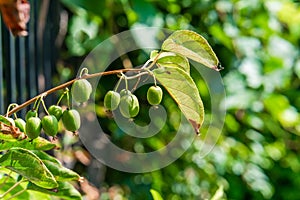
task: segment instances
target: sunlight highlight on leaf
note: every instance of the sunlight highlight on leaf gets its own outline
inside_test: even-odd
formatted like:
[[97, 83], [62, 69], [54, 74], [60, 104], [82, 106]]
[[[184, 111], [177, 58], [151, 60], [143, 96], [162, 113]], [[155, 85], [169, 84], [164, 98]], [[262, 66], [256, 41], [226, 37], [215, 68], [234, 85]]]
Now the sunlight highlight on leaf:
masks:
[[191, 59], [204, 65], [205, 66], [218, 71], [222, 69], [222, 68], [217, 57], [205, 38], [195, 32], [188, 30], [179, 30], [170, 35], [163, 43], [162, 45], [162, 49], [166, 51], [174, 52], [181, 55]]

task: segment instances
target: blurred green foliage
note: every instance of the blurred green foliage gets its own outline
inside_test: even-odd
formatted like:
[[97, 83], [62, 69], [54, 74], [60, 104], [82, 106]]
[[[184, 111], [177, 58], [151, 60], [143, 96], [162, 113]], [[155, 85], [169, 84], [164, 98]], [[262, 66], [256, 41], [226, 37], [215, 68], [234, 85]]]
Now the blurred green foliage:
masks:
[[[300, 114], [300, 61], [299, 57], [300, 31], [300, 4], [291, 0], [214, 0], [210, 1], [198, 0], [113, 0], [94, 1], [90, 0], [60, 0], [70, 15], [64, 49], [61, 58], [63, 66], [57, 66], [66, 75], [60, 81], [73, 76], [83, 57], [103, 40], [119, 32], [140, 27], [160, 27], [174, 30], [183, 29], [193, 30], [201, 34], [209, 41], [225, 69], [221, 71], [226, 91], [226, 104], [227, 112], [224, 127], [216, 145], [208, 155], [202, 158], [201, 148], [210, 148], [209, 144], [204, 143], [200, 136], [182, 157], [168, 167], [145, 174], [132, 174], [121, 172], [108, 168], [99, 180], [95, 180], [86, 173], [88, 177], [101, 192], [101, 199], [108, 199], [113, 195], [122, 199], [152, 199], [150, 189], [154, 189], [165, 199], [171, 200], [204, 199], [299, 199], [300, 171]], [[178, 122], [178, 110], [171, 98], [165, 95], [163, 105], [167, 105], [170, 118], [160, 134], [144, 142], [137, 139], [125, 136], [105, 114], [101, 102], [106, 91], [114, 86], [110, 83], [115, 79], [109, 78], [103, 80], [103, 87], [95, 98], [100, 102], [98, 112], [100, 121], [118, 145], [136, 152], [146, 152], [150, 149], [157, 149], [167, 144], [175, 134], [175, 127]], [[207, 120], [209, 120], [210, 106], [210, 95], [200, 75], [194, 72], [193, 76], [199, 87], [206, 111]], [[142, 64], [137, 51], [127, 55], [132, 63]], [[136, 92], [144, 102], [146, 86]], [[116, 61], [114, 68], [121, 65], [121, 61]]]

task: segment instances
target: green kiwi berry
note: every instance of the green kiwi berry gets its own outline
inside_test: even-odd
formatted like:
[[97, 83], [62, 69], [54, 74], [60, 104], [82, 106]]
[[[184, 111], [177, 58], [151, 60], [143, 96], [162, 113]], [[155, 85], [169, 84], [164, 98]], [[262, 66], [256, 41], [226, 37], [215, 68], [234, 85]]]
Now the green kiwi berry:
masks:
[[122, 97], [126, 95], [130, 95], [131, 94], [130, 90], [126, 89], [122, 89], [120, 92], [120, 97]]
[[126, 95], [121, 97], [119, 107], [119, 109], [122, 115], [127, 118], [131, 118], [136, 116], [139, 112], [139, 105], [138, 98], [133, 94], [129, 94], [131, 95]]
[[25, 132], [26, 128], [25, 130], [26, 124], [26, 123], [22, 118], [18, 118], [14, 120], [15, 124], [15, 126], [19, 128], [21, 132]]
[[105, 96], [104, 99], [104, 104], [105, 108], [112, 111], [116, 109], [117, 109], [118, 106], [120, 102], [120, 94], [114, 91], [108, 91]]
[[71, 90], [73, 99], [77, 102], [80, 103], [86, 102], [89, 99], [92, 92], [92, 87], [90, 83], [85, 79], [81, 79], [77, 80], [73, 83], [72, 88]]
[[27, 122], [29, 118], [33, 117], [37, 117], [37, 111], [35, 110], [29, 110], [26, 114], [25, 119]]
[[66, 129], [69, 131], [75, 132], [76, 131], [80, 128], [80, 123], [81, 123], [80, 119], [80, 115], [79, 115], [78, 111], [77, 111], [73, 109], [68, 109], [64, 111], [62, 117], [62, 121]]
[[42, 127], [45, 133], [50, 136], [55, 136], [58, 132], [58, 123], [57, 118], [53, 115], [47, 115], [42, 118]]
[[58, 122], [60, 120], [63, 113], [62, 108], [59, 106], [55, 105], [51, 105], [48, 109], [49, 116], [50, 115], [54, 115], [56, 118]]
[[147, 94], [147, 99], [149, 103], [149, 104], [153, 105], [157, 105], [160, 104], [160, 103], [162, 99], [163, 93], [162, 89], [158, 86], [152, 86], [148, 89]]
[[39, 136], [42, 129], [42, 124], [40, 118], [36, 117], [31, 117], [27, 120], [25, 128], [27, 130], [25, 131], [27, 136], [31, 139], [34, 139], [38, 137]]

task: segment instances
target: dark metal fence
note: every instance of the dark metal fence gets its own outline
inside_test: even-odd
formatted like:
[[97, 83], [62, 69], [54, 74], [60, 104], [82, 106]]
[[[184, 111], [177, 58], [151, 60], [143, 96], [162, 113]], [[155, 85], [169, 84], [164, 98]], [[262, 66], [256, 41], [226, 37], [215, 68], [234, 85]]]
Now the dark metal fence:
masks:
[[[8, 104], [13, 103], [21, 104], [41, 92], [52, 87], [52, 76], [55, 71], [56, 62], [58, 55], [55, 43], [59, 27], [60, 5], [58, 0], [31, 0], [30, 22], [27, 24], [28, 32], [28, 36], [24, 37], [14, 37], [8, 30], [1, 18], [0, 27], [0, 114], [4, 114]], [[21, 115], [24, 115], [25, 110], [21, 111]], [[47, 98], [49, 104], [52, 98]]]

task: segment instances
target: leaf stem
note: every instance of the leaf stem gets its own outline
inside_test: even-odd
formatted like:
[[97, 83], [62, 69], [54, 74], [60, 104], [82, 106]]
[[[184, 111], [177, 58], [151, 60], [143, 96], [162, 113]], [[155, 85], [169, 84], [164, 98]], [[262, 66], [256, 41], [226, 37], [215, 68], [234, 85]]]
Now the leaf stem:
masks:
[[16, 106], [18, 106], [18, 104], [14, 103], [12, 103], [8, 106], [7, 111], [5, 116], [8, 117], [8, 112], [9, 114], [10, 109]]
[[118, 81], [114, 89], [115, 93], [118, 89], [120, 84], [123, 79], [123, 76], [121, 76]]
[[44, 111], [45, 111], [48, 116], [49, 114], [49, 113], [46, 106], [44, 101], [42, 97], [41, 98], [42, 105], [44, 109]]
[[64, 96], [66, 95], [69, 90], [68, 88], [65, 88], [65, 92], [64, 90], [63, 95], [62, 93], [59, 99], [56, 104], [58, 107], [59, 105], [59, 104]]
[[[15, 113], [33, 103], [43, 95], [48, 95], [57, 91], [65, 88], [73, 84], [73, 82], [77, 80], [79, 78], [76, 78], [74, 79], [62, 84], [48, 90], [34, 97], [27, 101], [22, 104], [15, 107], [7, 113], [7, 116], [9, 116]], [[140, 69], [122, 69], [110, 71], [100, 72], [92, 74], [86, 74], [80, 78], [87, 79], [88, 79], [101, 76], [116, 74], [119, 74], [123, 72], [132, 71], [141, 71], [142, 69], [138, 68]]]
[[0, 199], [4, 197], [8, 194], [15, 188], [23, 182], [25, 180], [21, 180], [17, 182], [14, 184], [14, 185], [1, 195], [0, 194]]

